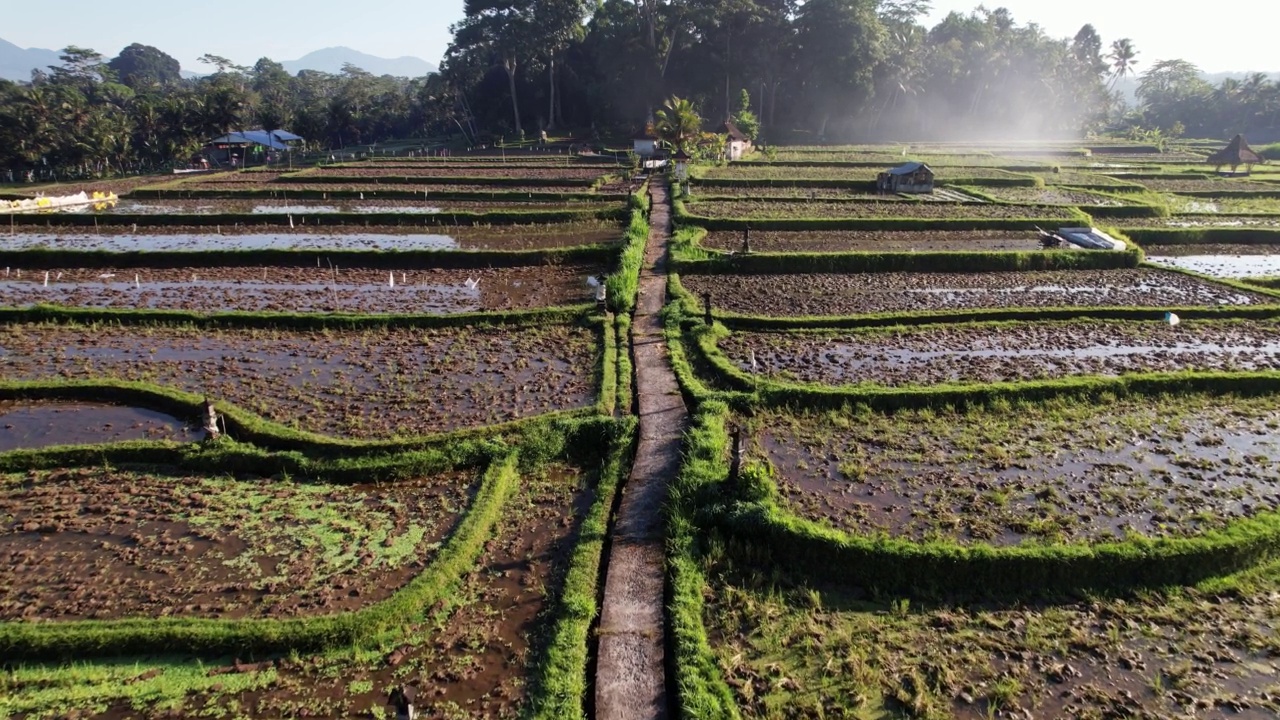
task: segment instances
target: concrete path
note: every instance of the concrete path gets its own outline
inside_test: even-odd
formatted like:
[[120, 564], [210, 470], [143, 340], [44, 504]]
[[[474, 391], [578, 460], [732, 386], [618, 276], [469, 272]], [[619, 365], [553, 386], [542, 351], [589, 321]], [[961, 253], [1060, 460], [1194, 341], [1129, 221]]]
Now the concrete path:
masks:
[[652, 204], [649, 235], [640, 279], [638, 303], [632, 329], [640, 419], [639, 444], [633, 469], [625, 486], [612, 540], [599, 633], [595, 715], [598, 720], [654, 720], [668, 717], [664, 659], [664, 566], [662, 509], [668, 485], [679, 469], [682, 436], [688, 416], [668, 356], [660, 313], [666, 298], [666, 257], [671, 234], [669, 187], [665, 178], [655, 178], [650, 185]]

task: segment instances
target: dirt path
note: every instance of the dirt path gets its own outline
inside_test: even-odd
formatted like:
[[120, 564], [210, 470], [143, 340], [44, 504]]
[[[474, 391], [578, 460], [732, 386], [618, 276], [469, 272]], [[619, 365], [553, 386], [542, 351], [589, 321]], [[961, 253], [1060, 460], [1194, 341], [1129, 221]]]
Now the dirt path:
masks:
[[665, 179], [651, 183], [651, 228], [640, 278], [640, 293], [632, 330], [640, 419], [639, 445], [632, 473], [624, 489], [610, 553], [600, 627], [595, 716], [603, 720], [654, 720], [668, 717], [664, 669], [664, 573], [662, 507], [668, 482], [679, 468], [681, 439], [688, 415], [668, 358], [660, 313], [666, 298], [666, 261], [671, 232], [669, 189]]

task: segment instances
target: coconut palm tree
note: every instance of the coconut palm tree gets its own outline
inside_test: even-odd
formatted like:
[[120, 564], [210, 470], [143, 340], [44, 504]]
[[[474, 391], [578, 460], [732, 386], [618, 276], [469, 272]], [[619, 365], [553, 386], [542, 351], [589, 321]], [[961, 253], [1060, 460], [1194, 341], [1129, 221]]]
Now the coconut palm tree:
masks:
[[660, 139], [678, 150], [688, 152], [689, 146], [700, 136], [702, 120], [693, 105], [689, 100], [672, 96], [656, 114], [654, 130]]
[[1111, 52], [1108, 56], [1112, 70], [1112, 77], [1109, 89], [1113, 89], [1118, 80], [1132, 74], [1137, 64], [1136, 58], [1138, 54], [1130, 38], [1123, 38], [1113, 42]]

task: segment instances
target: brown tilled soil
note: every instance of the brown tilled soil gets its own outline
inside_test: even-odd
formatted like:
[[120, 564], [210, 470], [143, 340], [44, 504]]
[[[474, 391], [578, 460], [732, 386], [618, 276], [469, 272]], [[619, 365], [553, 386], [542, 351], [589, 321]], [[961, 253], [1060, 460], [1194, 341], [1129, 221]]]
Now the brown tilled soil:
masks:
[[972, 309], [1120, 306], [1161, 308], [1191, 306], [1276, 305], [1276, 299], [1169, 272], [1144, 268], [1115, 270], [964, 273], [898, 273], [761, 275], [681, 275], [683, 286], [698, 297], [710, 291], [714, 307], [738, 314], [779, 317], [796, 316], [835, 316], [891, 312]]
[[143, 474], [90, 468], [0, 476], [0, 620], [47, 621], [144, 617], [290, 617], [350, 611], [386, 599], [424, 569], [467, 508], [478, 481], [476, 472], [459, 472], [384, 486], [309, 486], [158, 474]]
[[[553, 629], [551, 612], [576, 540], [581, 516], [592, 500], [577, 470], [556, 466], [543, 479], [525, 478], [523, 488], [512, 498], [482, 556], [449, 601], [431, 609], [426, 621], [405, 626], [401, 639], [375, 656], [343, 653], [265, 664], [276, 676], [263, 689], [232, 692], [220, 690], [189, 698], [180, 712], [121, 704], [96, 717], [107, 718], [218, 716], [239, 712], [262, 718], [310, 717], [314, 718], [395, 717], [385, 700], [390, 689], [399, 684], [418, 689], [417, 708], [422, 718], [518, 718], [526, 709], [531, 669]], [[232, 665], [209, 672], [238, 671]]]
[[607, 268], [593, 265], [555, 265], [502, 268], [382, 270], [326, 267], [294, 267], [80, 268], [29, 270], [12, 269], [0, 281], [0, 305], [17, 306], [48, 304], [77, 307], [186, 310], [207, 313], [235, 311], [296, 313], [323, 312], [418, 314], [446, 314], [495, 310], [516, 310], [586, 303], [594, 297], [594, 284]]
[[1117, 375], [1143, 372], [1280, 370], [1280, 324], [1263, 321], [1216, 322], [1188, 321], [1174, 327], [1162, 322], [1075, 321], [1058, 323], [1030, 323], [835, 333], [763, 333], [739, 332], [719, 341], [719, 346], [740, 369], [780, 380], [838, 385], [864, 383], [891, 386], [997, 382], [1046, 379], [1075, 375]]
[[599, 352], [597, 335], [587, 328], [569, 327], [341, 331], [219, 330], [187, 327], [141, 328], [102, 326], [11, 325], [0, 327], [0, 377], [12, 380], [112, 378], [156, 383], [208, 396], [216, 404], [227, 402], [276, 422], [313, 432], [356, 438], [414, 437], [449, 430], [493, 424], [553, 411], [587, 407], [594, 403]]
[[1280, 418], [1272, 400], [1190, 396], [1186, 398], [1130, 398], [1099, 406], [1069, 402], [971, 413], [904, 411], [890, 417], [868, 413], [792, 415], [770, 412], [753, 421], [754, 453], [777, 468], [777, 483], [789, 507], [799, 514], [866, 537], [880, 533], [921, 541], [939, 537], [1004, 546], [1034, 541], [1112, 541], [1132, 533], [1151, 537], [1192, 535], [1280, 507], [1280, 447], [1275, 440]]
[[[1025, 251], [1042, 249], [1035, 232], [1015, 231], [965, 231], [943, 232], [919, 231], [810, 231], [786, 232], [753, 230], [750, 234], [751, 249], [755, 252], [774, 253], [803, 252], [849, 252], [854, 251], [881, 252], [992, 251]], [[709, 233], [702, 243], [705, 247], [727, 251], [741, 251], [745, 233], [718, 231]]]

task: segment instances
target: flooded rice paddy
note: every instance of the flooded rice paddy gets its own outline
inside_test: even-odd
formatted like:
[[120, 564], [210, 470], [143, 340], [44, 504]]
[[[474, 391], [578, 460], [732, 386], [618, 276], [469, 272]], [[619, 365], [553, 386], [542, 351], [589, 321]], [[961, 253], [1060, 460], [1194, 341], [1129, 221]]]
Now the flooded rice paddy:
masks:
[[891, 416], [862, 410], [794, 415], [770, 410], [747, 421], [757, 457], [772, 463], [786, 505], [795, 513], [859, 535], [929, 540], [933, 537], [1006, 546], [1032, 541], [1103, 542], [1135, 534], [1145, 536], [1185, 536], [1224, 526], [1233, 519], [1280, 509], [1280, 412], [1273, 397], [1232, 398], [1199, 395], [1177, 398], [1126, 398], [1095, 404], [1066, 400], [966, 412], [902, 411]]
[[971, 273], [904, 273], [761, 275], [683, 275], [680, 282], [697, 297], [710, 293], [714, 307], [738, 314], [778, 317], [797, 316], [836, 316], [890, 312], [982, 309], [1121, 306], [1130, 307], [1239, 306], [1277, 304], [1277, 300], [1262, 294], [1239, 290], [1171, 272], [1143, 269]]
[[10, 380], [113, 379], [152, 383], [206, 396], [216, 404], [230, 403], [272, 421], [304, 431], [360, 439], [411, 438], [444, 431], [494, 424], [553, 411], [588, 407], [595, 402], [599, 356], [597, 334], [590, 329], [570, 326], [471, 328], [428, 330], [389, 329], [354, 331], [225, 330], [191, 327], [70, 326], [72, 325], [0, 325], [0, 375]]
[[736, 332], [718, 341], [719, 347], [740, 370], [776, 380], [837, 385], [865, 383], [886, 386], [930, 385], [945, 383], [984, 383], [1049, 379], [1075, 375], [1118, 375], [1147, 372], [1280, 370], [1280, 324], [1273, 321], [1185, 321], [1175, 327], [1163, 322], [1073, 321], [1068, 322], [941, 326], [848, 332]]

